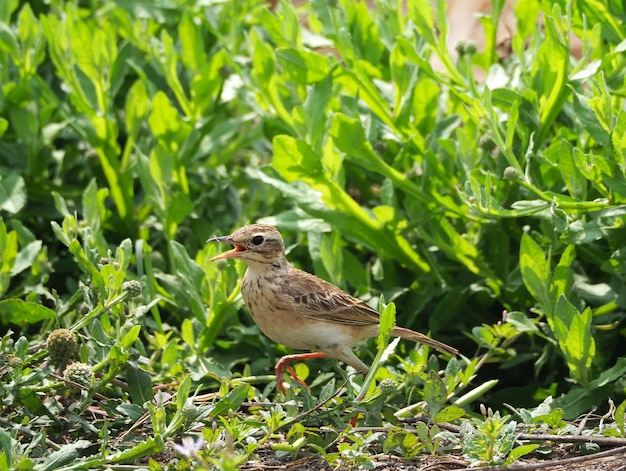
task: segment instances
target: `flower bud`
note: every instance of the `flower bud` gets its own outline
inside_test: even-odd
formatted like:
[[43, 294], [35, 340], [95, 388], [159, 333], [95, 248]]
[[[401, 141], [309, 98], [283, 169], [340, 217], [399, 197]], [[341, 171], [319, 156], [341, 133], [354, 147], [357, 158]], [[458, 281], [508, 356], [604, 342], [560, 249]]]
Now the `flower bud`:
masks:
[[515, 167], [509, 166], [510, 167], [506, 167], [503, 173], [503, 179], [508, 180], [512, 181], [521, 179], [521, 176], [519, 172]]

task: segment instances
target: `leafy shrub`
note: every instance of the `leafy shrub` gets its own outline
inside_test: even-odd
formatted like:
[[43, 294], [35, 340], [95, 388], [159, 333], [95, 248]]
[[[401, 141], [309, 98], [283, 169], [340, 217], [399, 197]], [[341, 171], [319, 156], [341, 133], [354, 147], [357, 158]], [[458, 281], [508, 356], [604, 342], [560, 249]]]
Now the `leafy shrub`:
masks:
[[[262, 1], [135, 4], [131, 2], [8, 2], [0, 4], [0, 278], [2, 323], [11, 329], [2, 340], [3, 355], [19, 364], [10, 376], [11, 386], [27, 392], [15, 397], [31, 412], [13, 410], [7, 420], [56, 415], [35, 392], [52, 365], [35, 373], [46, 351], [34, 352], [52, 330], [65, 327], [80, 335], [79, 359], [97, 374], [89, 393], [106, 394], [115, 378], [126, 380], [128, 388], [112, 395], [128, 399], [137, 409], [125, 408], [125, 421], [137, 419], [142, 403], [153, 398], [152, 385], [182, 380], [187, 374], [210, 389], [236, 378], [267, 373], [284, 349], [263, 338], [242, 311], [237, 285], [244, 267], [206, 262], [218, 249], [203, 243], [209, 237], [257, 220], [274, 224], [284, 231], [291, 261], [376, 305], [381, 297], [398, 305], [398, 324], [425, 331], [461, 349], [469, 359], [447, 366], [446, 391], [455, 395], [473, 383], [482, 395], [499, 382], [485, 398], [493, 404], [533, 405], [551, 394], [570, 418], [623, 391], [624, 248], [626, 244], [626, 112], [624, 106], [624, 7], [614, 2], [517, 2], [511, 56], [498, 63], [493, 37], [482, 54], [464, 46], [458, 59], [451, 57], [446, 45], [445, 1], [413, 0], [404, 12], [382, 0], [374, 12], [363, 2], [314, 0], [298, 9], [283, 1], [271, 12]], [[409, 396], [429, 378], [422, 370], [430, 360], [400, 346], [400, 365], [420, 378], [404, 390]], [[582, 57], [577, 61], [568, 54], [570, 32], [582, 39]], [[498, 23], [498, 8], [482, 21], [488, 32]], [[165, 439], [172, 431], [152, 408], [152, 424], [161, 424]], [[139, 280], [144, 290], [133, 299], [127, 280]], [[474, 65], [488, 71], [484, 84], [474, 79]], [[235, 405], [254, 392], [237, 388]], [[444, 70], [434, 70], [428, 58], [436, 56]], [[182, 422], [183, 398], [174, 417]], [[543, 28], [535, 27], [542, 12]]]

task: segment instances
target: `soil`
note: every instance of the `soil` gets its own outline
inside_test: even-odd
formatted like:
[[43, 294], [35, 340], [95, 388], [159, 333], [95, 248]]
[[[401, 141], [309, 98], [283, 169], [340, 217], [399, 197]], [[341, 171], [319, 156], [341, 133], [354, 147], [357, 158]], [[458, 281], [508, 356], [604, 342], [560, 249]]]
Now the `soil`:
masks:
[[[498, 471], [530, 471], [534, 470], [557, 471], [626, 471], [626, 447], [606, 448], [598, 453], [590, 455], [580, 455], [578, 445], [568, 444], [559, 444], [553, 446], [553, 451], [548, 455], [530, 455], [508, 466], [475, 467], [469, 468], [466, 460], [460, 455], [420, 455], [416, 460], [406, 460], [392, 456], [385, 456], [373, 459], [375, 470], [380, 471], [394, 470], [407, 471], [447, 471], [463, 469]], [[281, 470], [298, 471], [335, 471], [352, 469], [345, 466], [332, 466], [323, 459], [313, 456], [305, 457], [295, 460], [288, 456], [280, 456], [269, 448], [265, 447], [259, 450], [258, 457], [241, 466], [241, 470], [252, 471]]]

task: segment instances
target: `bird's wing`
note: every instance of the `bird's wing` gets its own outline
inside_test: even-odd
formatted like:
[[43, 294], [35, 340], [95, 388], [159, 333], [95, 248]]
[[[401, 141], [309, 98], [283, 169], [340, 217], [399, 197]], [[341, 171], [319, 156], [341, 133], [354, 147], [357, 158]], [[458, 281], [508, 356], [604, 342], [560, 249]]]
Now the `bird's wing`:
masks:
[[305, 317], [343, 324], [356, 325], [367, 325], [378, 324], [380, 320], [379, 313], [362, 301], [344, 292], [335, 286], [311, 274], [292, 268], [295, 276], [287, 277], [280, 288], [283, 294], [291, 300], [297, 312]]

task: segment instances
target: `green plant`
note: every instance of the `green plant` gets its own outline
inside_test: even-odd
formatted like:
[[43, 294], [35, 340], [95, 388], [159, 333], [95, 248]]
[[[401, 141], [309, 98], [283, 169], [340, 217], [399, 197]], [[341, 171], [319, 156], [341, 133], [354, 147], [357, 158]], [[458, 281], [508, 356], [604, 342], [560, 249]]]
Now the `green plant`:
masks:
[[[509, 57], [495, 55], [502, 2], [480, 20], [485, 34], [484, 50], [468, 41], [448, 50], [446, 2], [380, 0], [372, 10], [366, 2], [314, 0], [297, 7], [285, 0], [268, 9], [266, 2], [37, 2], [7, 0], [0, 2], [0, 320], [3, 328], [0, 357], [0, 468], [82, 469], [147, 464], [153, 469], [197, 467], [232, 469], [268, 450], [294, 458], [316, 456], [334, 465], [370, 466], [381, 452], [412, 459], [423, 453], [458, 453], [456, 426], [465, 427], [468, 457], [476, 463], [513, 462], [531, 449], [517, 444], [511, 420], [502, 415], [506, 403], [519, 414], [525, 431], [546, 427], [552, 434], [568, 434], [577, 416], [599, 406], [606, 419], [585, 434], [623, 436], [624, 319], [625, 173], [624, 6], [618, 2], [517, 2]], [[375, 367], [365, 380], [324, 359], [295, 367], [308, 376], [309, 389], [294, 385], [285, 398], [274, 393], [272, 368], [285, 349], [266, 340], [245, 314], [238, 292], [244, 266], [207, 264], [217, 249], [204, 241], [250, 222], [274, 223], [285, 234], [289, 259], [377, 307], [386, 300], [385, 329], [393, 322], [422, 331], [459, 348], [464, 355], [444, 363], [427, 349], [382, 338], [359, 345], [359, 357]], [[57, 328], [75, 334], [77, 350], [63, 350], [79, 364], [68, 370], [49, 360], [46, 339]], [[181, 462], [167, 462], [165, 450], [202, 428], [204, 447], [196, 440]], [[496, 412], [470, 419], [480, 401]], [[580, 58], [570, 55], [572, 34], [582, 42]], [[417, 413], [425, 414], [431, 422], [405, 428]], [[362, 430], [345, 426], [358, 413]]]
[[535, 450], [539, 445], [534, 444], [515, 447], [516, 439], [516, 422], [512, 420], [510, 416], [500, 416], [499, 410], [495, 412], [481, 404], [482, 418], [473, 418], [469, 421], [463, 423], [460, 428], [460, 438], [463, 454], [470, 462], [474, 466], [509, 464], [517, 460], [522, 456]]

